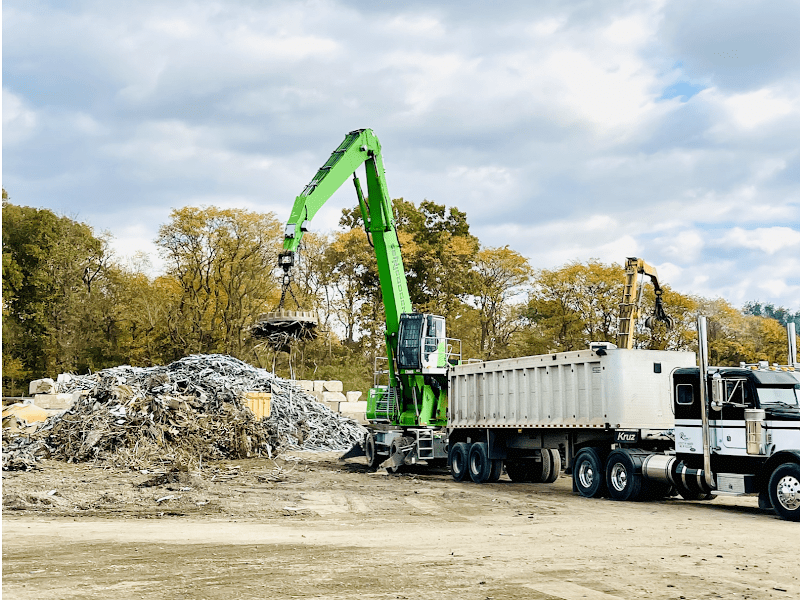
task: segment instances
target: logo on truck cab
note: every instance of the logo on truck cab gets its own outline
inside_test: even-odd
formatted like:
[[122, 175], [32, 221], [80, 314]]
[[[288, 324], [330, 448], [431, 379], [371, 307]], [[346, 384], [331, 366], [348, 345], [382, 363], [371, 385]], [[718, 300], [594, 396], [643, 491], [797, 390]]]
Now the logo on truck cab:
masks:
[[620, 443], [637, 443], [639, 440], [639, 431], [636, 430], [632, 431], [617, 430], [615, 433], [615, 442]]

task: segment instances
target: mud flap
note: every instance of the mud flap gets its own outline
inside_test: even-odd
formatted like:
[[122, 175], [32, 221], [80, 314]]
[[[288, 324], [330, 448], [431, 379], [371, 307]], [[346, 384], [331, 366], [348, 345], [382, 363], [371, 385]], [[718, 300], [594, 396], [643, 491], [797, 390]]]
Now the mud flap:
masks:
[[392, 455], [386, 460], [379, 465], [379, 468], [387, 469], [390, 468], [396, 468], [402, 465], [406, 462], [406, 458], [405, 454], [401, 451], [396, 453]]
[[359, 443], [355, 443], [346, 453], [339, 457], [339, 460], [344, 460], [361, 456], [365, 456], [365, 452], [363, 447]]

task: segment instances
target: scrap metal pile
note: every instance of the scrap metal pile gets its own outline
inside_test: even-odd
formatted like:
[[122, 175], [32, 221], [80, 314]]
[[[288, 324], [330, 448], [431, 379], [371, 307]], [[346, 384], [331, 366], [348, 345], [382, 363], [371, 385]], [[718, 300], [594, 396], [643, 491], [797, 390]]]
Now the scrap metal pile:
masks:
[[[51, 417], [35, 432], [20, 437], [3, 430], [3, 470], [32, 468], [32, 458], [45, 456], [68, 461], [102, 460], [121, 466], [141, 468], [158, 464], [195, 465], [200, 461], [275, 455], [285, 448], [313, 450], [345, 450], [363, 441], [365, 429], [354, 421], [335, 412], [289, 381], [225, 355], [191, 355], [169, 365], [144, 368], [125, 366], [110, 368], [91, 375], [73, 376], [61, 392], [82, 392], [75, 404], [63, 414]], [[259, 420], [245, 405], [244, 394], [254, 392], [271, 392], [271, 416]]]

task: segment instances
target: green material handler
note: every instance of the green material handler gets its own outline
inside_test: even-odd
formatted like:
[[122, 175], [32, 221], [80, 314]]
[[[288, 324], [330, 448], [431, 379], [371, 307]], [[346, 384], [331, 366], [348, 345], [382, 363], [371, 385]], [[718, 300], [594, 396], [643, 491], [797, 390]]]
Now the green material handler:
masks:
[[[367, 403], [368, 435], [361, 449], [352, 449], [345, 457], [357, 456], [362, 450], [371, 468], [380, 465], [392, 471], [421, 460], [428, 462], [446, 461], [447, 385], [447, 367], [460, 361], [460, 341], [446, 338], [444, 317], [414, 312], [411, 304], [391, 200], [386, 183], [380, 143], [371, 129], [351, 131], [296, 199], [286, 227], [283, 249], [278, 261], [283, 270], [284, 298], [291, 281], [291, 269], [303, 235], [314, 215], [352, 174], [368, 242], [375, 250], [386, 319], [387, 369], [376, 372], [375, 386], [370, 390]], [[365, 197], [355, 171], [363, 164], [366, 170], [367, 197]], [[381, 386], [380, 373], [389, 377]]]

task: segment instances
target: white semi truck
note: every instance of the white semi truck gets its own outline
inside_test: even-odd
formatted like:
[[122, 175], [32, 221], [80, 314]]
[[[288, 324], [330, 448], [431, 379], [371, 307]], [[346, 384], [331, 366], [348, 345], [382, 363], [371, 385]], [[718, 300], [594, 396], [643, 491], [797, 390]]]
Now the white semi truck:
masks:
[[642, 500], [677, 493], [687, 499], [705, 499], [717, 494], [758, 494], [761, 507], [772, 506], [783, 519], [800, 521], [800, 378], [794, 324], [788, 326], [789, 362], [784, 366], [761, 364], [726, 367], [708, 367], [705, 317], [698, 318], [700, 360], [691, 352], [632, 350], [601, 342], [586, 350], [458, 365], [449, 370], [448, 461], [454, 480], [468, 478], [477, 483], [497, 480], [504, 469], [512, 481], [555, 482], [563, 465], [573, 478], [573, 489], [585, 497], [609, 496], [616, 500]]

